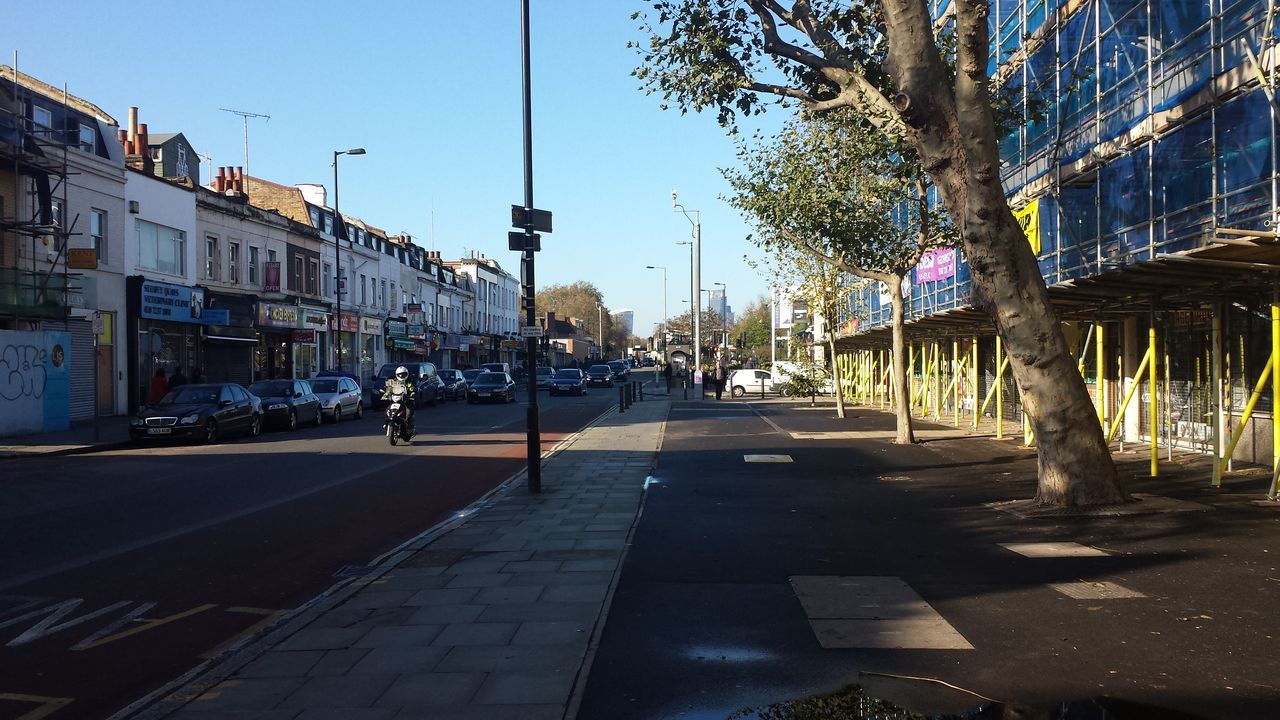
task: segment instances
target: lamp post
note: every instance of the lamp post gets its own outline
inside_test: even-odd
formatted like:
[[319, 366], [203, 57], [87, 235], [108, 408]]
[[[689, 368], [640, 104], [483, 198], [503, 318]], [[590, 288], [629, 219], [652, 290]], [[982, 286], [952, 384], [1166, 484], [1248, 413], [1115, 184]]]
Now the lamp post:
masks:
[[677, 202], [677, 192], [673, 189], [671, 194], [673, 209], [682, 213], [691, 223], [693, 227], [693, 245], [691, 251], [692, 258], [691, 281], [693, 285], [692, 297], [693, 309], [693, 325], [695, 342], [694, 349], [694, 360], [695, 368], [701, 368], [701, 357], [699, 337], [700, 333], [700, 313], [701, 309], [700, 288], [700, 239], [701, 235], [700, 210], [687, 210]]
[[667, 327], [667, 268], [664, 266], [646, 266], [646, 269], [658, 269], [662, 270], [663, 276], [663, 310], [662, 333], [662, 355], [664, 363], [668, 361], [666, 351], [667, 339], [666, 341]]
[[721, 288], [722, 295], [721, 312], [722, 327], [721, 332], [721, 340], [723, 347], [722, 352], [727, 355], [727, 321], [726, 317], [727, 301], [727, 286], [721, 282], [717, 282], [713, 284]]
[[604, 358], [603, 329], [603, 306], [599, 302], [597, 305], [598, 315], [597, 338], [599, 360], [603, 362]]
[[335, 241], [335, 289], [336, 305], [335, 342], [337, 350], [337, 369], [342, 372], [343, 366], [342, 341], [342, 308], [341, 304], [344, 281], [342, 273], [340, 253], [341, 234], [345, 229], [345, 224], [341, 220], [338, 197], [338, 189], [339, 171], [338, 158], [343, 155], [362, 155], [366, 154], [365, 148], [353, 148], [346, 150], [333, 152], [334, 188], [334, 222], [333, 226]]

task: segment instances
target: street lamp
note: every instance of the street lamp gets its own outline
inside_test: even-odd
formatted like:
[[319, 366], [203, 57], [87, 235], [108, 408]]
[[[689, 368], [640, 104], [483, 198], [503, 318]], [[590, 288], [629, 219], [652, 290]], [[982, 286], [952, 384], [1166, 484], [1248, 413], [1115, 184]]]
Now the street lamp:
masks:
[[[691, 223], [693, 227], [693, 245], [691, 249], [692, 261], [691, 273], [693, 288], [692, 292], [694, 337], [698, 339], [700, 332], [700, 314], [701, 308], [700, 291], [700, 241], [701, 235], [700, 210], [687, 210], [677, 202], [677, 192], [673, 189], [671, 194], [673, 209], [682, 213]], [[695, 342], [694, 351], [694, 361], [696, 369], [701, 367], [700, 343]]]
[[646, 266], [646, 269], [658, 269], [662, 270], [663, 276], [663, 310], [662, 333], [662, 355], [664, 364], [668, 360], [666, 352], [667, 342], [666, 336], [667, 332], [667, 270], [666, 266]]
[[598, 303], [597, 305], [598, 313], [598, 330], [597, 335], [599, 360], [603, 361], [604, 357], [603, 330], [603, 315], [602, 313], [603, 305]]
[[721, 282], [717, 282], [713, 284], [721, 287], [722, 297], [721, 309], [722, 329], [721, 338], [723, 346], [723, 351], [726, 355], [728, 348], [727, 337], [727, 320], [726, 316], [727, 302], [727, 286]]
[[336, 311], [335, 338], [337, 350], [337, 363], [339, 372], [343, 369], [342, 344], [342, 316], [341, 301], [343, 286], [340, 252], [340, 228], [345, 230], [345, 225], [341, 219], [338, 201], [338, 158], [342, 155], [363, 155], [367, 153], [364, 148], [354, 148], [346, 150], [333, 152], [334, 188], [334, 222], [333, 226], [335, 241], [335, 283]]

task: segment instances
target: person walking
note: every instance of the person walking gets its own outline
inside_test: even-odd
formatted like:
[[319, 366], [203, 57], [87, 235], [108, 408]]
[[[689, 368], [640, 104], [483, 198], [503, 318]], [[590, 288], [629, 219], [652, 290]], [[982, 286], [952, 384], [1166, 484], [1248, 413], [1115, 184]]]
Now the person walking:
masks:
[[722, 399], [722, 395], [727, 379], [727, 369], [722, 359], [716, 366], [714, 372], [715, 395], [718, 401]]
[[155, 404], [168, 392], [168, 382], [164, 368], [162, 367], [157, 369], [151, 381], [149, 395], [149, 404]]
[[668, 362], [663, 364], [663, 375], [667, 393], [670, 394], [672, 374], [671, 362]]

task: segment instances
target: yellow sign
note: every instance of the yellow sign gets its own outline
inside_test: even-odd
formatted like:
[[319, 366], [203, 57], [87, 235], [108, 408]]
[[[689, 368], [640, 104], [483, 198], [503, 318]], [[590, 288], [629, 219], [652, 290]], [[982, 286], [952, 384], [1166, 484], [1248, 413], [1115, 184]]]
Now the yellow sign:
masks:
[[1041, 249], [1041, 243], [1039, 209], [1039, 200], [1038, 198], [1019, 210], [1015, 210], [1013, 214], [1021, 227], [1034, 253], [1038, 256]]
[[67, 251], [67, 257], [68, 267], [72, 269], [96, 269], [98, 265], [97, 250], [93, 248], [69, 248]]

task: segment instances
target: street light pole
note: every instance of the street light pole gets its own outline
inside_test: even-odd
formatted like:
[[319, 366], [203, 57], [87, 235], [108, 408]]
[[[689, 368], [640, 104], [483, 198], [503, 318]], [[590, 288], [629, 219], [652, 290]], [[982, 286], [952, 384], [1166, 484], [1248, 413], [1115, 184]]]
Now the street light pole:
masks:
[[367, 153], [364, 148], [353, 148], [342, 151], [333, 151], [334, 189], [334, 217], [333, 228], [335, 240], [335, 277], [336, 317], [334, 338], [337, 351], [337, 370], [342, 371], [343, 367], [342, 344], [342, 309], [341, 305], [343, 286], [341, 263], [340, 228], [345, 229], [345, 224], [341, 220], [338, 199], [338, 160], [341, 155], [362, 155]]
[[721, 318], [722, 322], [721, 341], [723, 345], [723, 350], [727, 355], [727, 320], [726, 316], [727, 302], [727, 287], [725, 283], [719, 282], [713, 283], [721, 287], [722, 297]]
[[[532, 136], [529, 0], [521, 0], [522, 97], [523, 132], [524, 206], [530, 214], [534, 208], [534, 194]], [[536, 377], [536, 364], [538, 337], [527, 337], [526, 348], [530, 373], [527, 378], [529, 403], [527, 413], [527, 490], [533, 493], [541, 493], [541, 455], [540, 424]], [[529, 243], [534, 235], [526, 224], [526, 246], [523, 253], [524, 277], [529, 289], [525, 302], [526, 327], [537, 327], [535, 299], [534, 251]]]
[[669, 361], [666, 353], [667, 341], [666, 337], [667, 333], [667, 269], [665, 266], [646, 266], [646, 269], [658, 269], [662, 270], [663, 276], [663, 320], [661, 325], [662, 329], [662, 355], [664, 364]]
[[597, 305], [598, 313], [598, 327], [597, 336], [599, 360], [603, 362], [604, 358], [603, 329], [602, 311], [603, 305], [598, 303]]
[[695, 370], [701, 370], [700, 321], [701, 304], [700, 295], [700, 243], [701, 235], [700, 210], [687, 210], [677, 202], [677, 194], [674, 189], [671, 194], [674, 209], [680, 211], [693, 225], [692, 269], [693, 297], [693, 325], [695, 342], [694, 347], [694, 358]]

